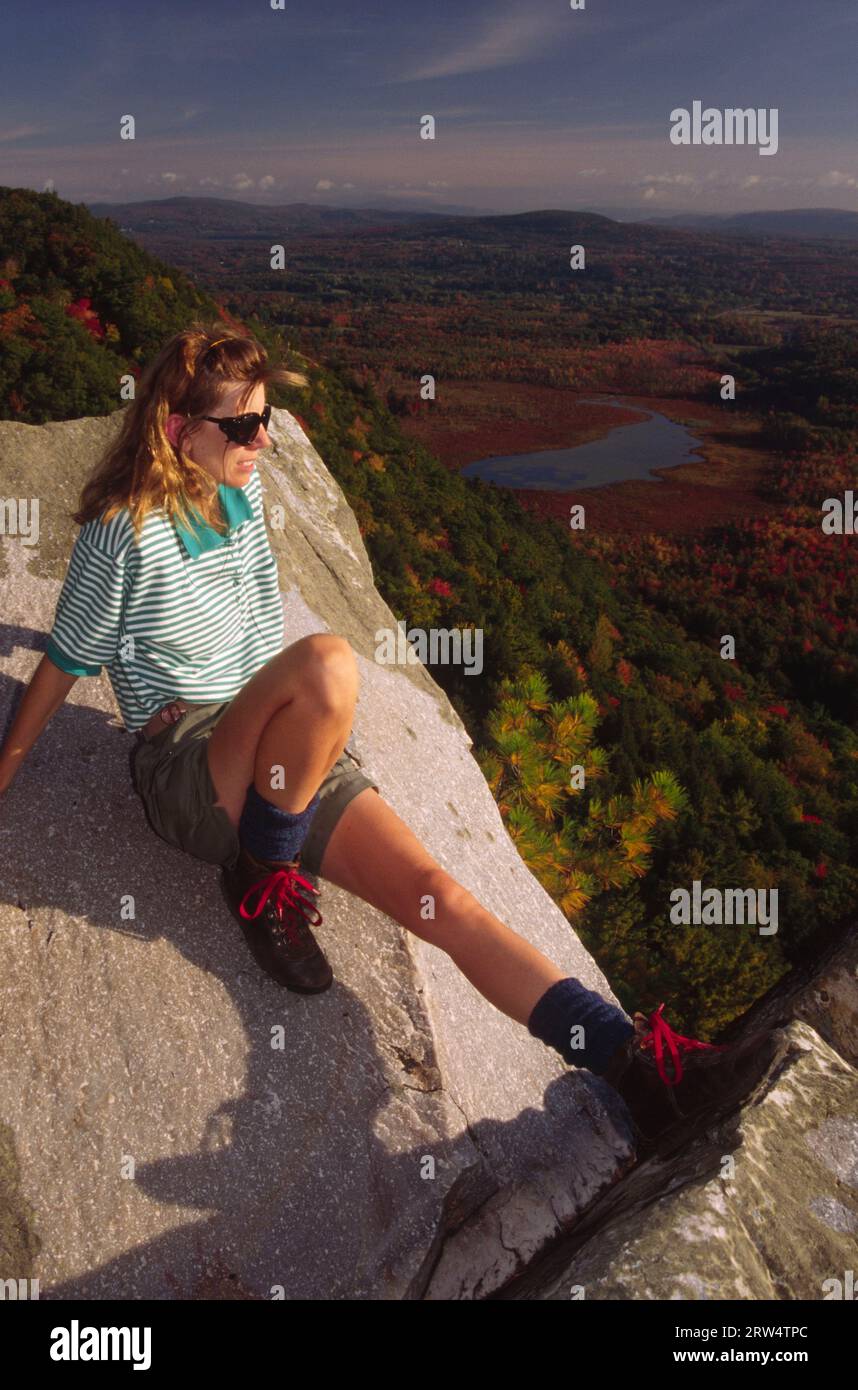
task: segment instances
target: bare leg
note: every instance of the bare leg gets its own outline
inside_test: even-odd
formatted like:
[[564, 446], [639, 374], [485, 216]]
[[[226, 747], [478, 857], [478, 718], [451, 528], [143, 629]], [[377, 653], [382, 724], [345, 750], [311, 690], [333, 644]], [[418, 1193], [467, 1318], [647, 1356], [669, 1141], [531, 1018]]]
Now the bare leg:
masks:
[[[321, 868], [322, 876], [380, 909], [413, 933], [447, 953], [476, 988], [496, 1007], [524, 1025], [541, 995], [565, 973], [492, 914], [442, 868], [382, 797], [368, 788], [349, 802], [328, 843]], [[352, 726], [357, 690], [357, 669], [353, 652], [345, 639], [320, 633], [290, 645], [259, 670], [234, 699], [208, 739], [208, 760], [219, 801], [237, 827], [251, 781], [263, 796], [291, 813], [303, 810], [342, 751]], [[284, 788], [272, 789], [270, 781], [272, 766], [284, 766]], [[434, 920], [421, 917], [421, 902], [429, 894], [434, 900]]]
[[[550, 986], [567, 975], [537, 949], [494, 916], [444, 870], [379, 794], [368, 787], [349, 803], [335, 827], [325, 851], [320, 870], [322, 877], [380, 909], [414, 934], [445, 951], [476, 988], [497, 1008], [525, 1026], [536, 1002]], [[427, 895], [434, 897], [434, 920], [421, 917], [421, 901]]]
[[[351, 731], [358, 686], [358, 673], [353, 651], [344, 638], [320, 633], [291, 644], [264, 665], [238, 693], [208, 739], [207, 756], [219, 804], [237, 827], [251, 782], [260, 794], [286, 812], [303, 812], [343, 749]], [[284, 768], [283, 786], [271, 788], [272, 769], [279, 765]]]

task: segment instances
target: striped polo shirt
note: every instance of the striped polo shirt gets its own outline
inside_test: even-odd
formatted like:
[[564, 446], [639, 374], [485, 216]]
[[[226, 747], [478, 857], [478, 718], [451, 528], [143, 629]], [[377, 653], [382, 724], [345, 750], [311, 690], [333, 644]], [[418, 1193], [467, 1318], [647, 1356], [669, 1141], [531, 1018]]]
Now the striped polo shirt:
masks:
[[137, 545], [128, 507], [121, 508], [105, 525], [97, 517], [81, 527], [75, 539], [46, 651], [53, 664], [75, 676], [98, 676], [105, 667], [127, 731], [137, 731], [167, 702], [178, 697], [194, 704], [231, 699], [257, 670], [283, 647], [284, 625], [276, 562], [268, 541], [258, 468], [242, 489], [219, 485], [218, 492], [229, 532], [222, 537], [192, 508], [192, 529], [170, 520], [161, 506], [147, 513]]

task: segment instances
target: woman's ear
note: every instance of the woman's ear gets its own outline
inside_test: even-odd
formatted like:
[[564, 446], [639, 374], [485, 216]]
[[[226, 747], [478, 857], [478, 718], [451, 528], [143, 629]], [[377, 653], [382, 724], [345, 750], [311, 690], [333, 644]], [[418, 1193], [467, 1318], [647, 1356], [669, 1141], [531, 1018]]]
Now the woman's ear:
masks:
[[165, 432], [169, 441], [175, 446], [177, 446], [179, 432], [184, 422], [185, 417], [179, 414], [173, 413], [167, 417], [165, 424]]

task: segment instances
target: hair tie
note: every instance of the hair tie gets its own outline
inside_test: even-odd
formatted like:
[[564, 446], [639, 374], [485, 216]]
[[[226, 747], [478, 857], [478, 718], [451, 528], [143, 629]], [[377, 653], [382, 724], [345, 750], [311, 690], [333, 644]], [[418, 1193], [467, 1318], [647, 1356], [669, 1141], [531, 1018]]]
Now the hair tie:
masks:
[[[197, 354], [187, 346], [185, 357], [185, 362], [186, 370], [189, 376], [194, 377], [196, 368]], [[214, 347], [227, 340], [227, 337], [222, 337], [209, 345], [200, 355], [200, 357], [205, 355]]]

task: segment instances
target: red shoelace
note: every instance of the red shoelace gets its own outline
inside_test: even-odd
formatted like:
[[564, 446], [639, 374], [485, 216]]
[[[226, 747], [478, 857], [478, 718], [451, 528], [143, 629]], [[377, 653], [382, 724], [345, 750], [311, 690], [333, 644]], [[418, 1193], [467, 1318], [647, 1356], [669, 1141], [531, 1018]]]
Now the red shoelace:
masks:
[[[287, 935], [296, 945], [299, 941], [298, 932], [284, 915], [287, 910], [297, 911], [311, 926], [320, 925], [322, 918], [316, 906], [299, 895], [297, 888], [305, 889], [318, 896], [318, 890], [292, 867], [278, 867], [255, 883], [248, 889], [241, 901], [239, 908], [241, 916], [248, 920], [256, 919], [263, 911], [269, 899], [273, 899], [273, 905], [282, 921]], [[255, 893], [259, 895], [255, 910], [246, 910], [246, 905]]]
[[[662, 1012], [665, 1007], [663, 1003], [647, 1018], [652, 1031], [641, 1039], [640, 1045], [641, 1049], [653, 1049], [659, 1075], [665, 1085], [672, 1086], [678, 1085], [682, 1078], [683, 1072], [680, 1056], [680, 1048], [685, 1051], [708, 1050], [718, 1051], [727, 1050], [727, 1045], [716, 1045], [685, 1037], [675, 1032], [662, 1016]], [[673, 1063], [674, 1075], [671, 1079], [667, 1074], [664, 1062], [665, 1046], [670, 1054]]]

